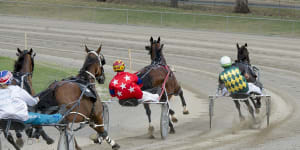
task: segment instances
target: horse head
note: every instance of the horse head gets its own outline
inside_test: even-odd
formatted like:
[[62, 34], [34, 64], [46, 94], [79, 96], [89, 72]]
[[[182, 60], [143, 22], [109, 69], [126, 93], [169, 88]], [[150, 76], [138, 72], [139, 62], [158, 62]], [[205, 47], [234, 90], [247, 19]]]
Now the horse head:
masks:
[[92, 82], [96, 80], [100, 84], [104, 84], [105, 78], [104, 70], [103, 65], [105, 65], [106, 62], [104, 56], [100, 53], [102, 48], [102, 43], [97, 50], [98, 51], [90, 50], [85, 44], [85, 50], [87, 53], [87, 55], [83, 66], [80, 71], [80, 75], [85, 79], [89, 80], [89, 81], [93, 80]]
[[151, 35], [150, 42], [150, 46], [146, 46], [145, 49], [149, 51], [149, 56], [150, 54], [152, 63], [161, 63], [166, 64], [165, 58], [164, 57], [162, 51], [164, 44], [161, 44], [160, 42], [160, 38], [159, 36], [157, 40], [153, 40], [153, 38]]
[[17, 51], [16, 56], [17, 54], [18, 58], [16, 62], [15, 61], [14, 72], [28, 73], [32, 73], [34, 69], [34, 58], [36, 54], [37, 53], [33, 52], [32, 48], [29, 50], [23, 50], [23, 51], [18, 48], [17, 47]]
[[237, 44], [237, 61], [240, 62], [246, 62], [250, 64], [249, 53], [247, 47], [247, 43], [246, 43], [240, 47], [238, 43]]
[[16, 55], [18, 56], [17, 60], [15, 62], [13, 75], [14, 75], [13, 85], [19, 85], [20, 87], [25, 89], [28, 93], [33, 94], [34, 94], [34, 92], [32, 86], [32, 73], [34, 69], [34, 58], [36, 54], [37, 53], [33, 52], [32, 48], [29, 50], [20, 50], [18, 47]]

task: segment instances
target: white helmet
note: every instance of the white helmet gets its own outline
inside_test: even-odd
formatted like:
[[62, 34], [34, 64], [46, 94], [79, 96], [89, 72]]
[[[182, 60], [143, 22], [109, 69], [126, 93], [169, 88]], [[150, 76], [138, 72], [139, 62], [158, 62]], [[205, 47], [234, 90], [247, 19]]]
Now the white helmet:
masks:
[[220, 60], [220, 62], [221, 66], [225, 68], [226, 67], [230, 67], [232, 64], [231, 58], [227, 56], [223, 56]]

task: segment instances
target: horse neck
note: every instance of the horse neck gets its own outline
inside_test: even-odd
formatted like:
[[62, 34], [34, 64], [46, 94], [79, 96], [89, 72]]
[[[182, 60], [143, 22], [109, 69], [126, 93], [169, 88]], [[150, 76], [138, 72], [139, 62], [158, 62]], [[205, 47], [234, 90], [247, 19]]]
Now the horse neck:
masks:
[[[18, 72], [22, 73], [20, 74], [32, 73], [33, 69], [32, 67], [32, 63], [33, 63], [30, 56], [25, 56], [24, 59], [22, 67]], [[31, 90], [31, 94], [34, 95], [35, 93], [34, 89], [33, 91], [32, 82], [32, 77], [31, 75], [27, 75], [27, 77], [26, 75], [27, 81], [30, 87], [29, 87], [30, 89], [28, 90]]]
[[156, 56], [153, 60], [152, 58], [151, 64], [156, 64], [167, 65], [166, 60], [163, 54], [161, 52], [160, 57]]
[[89, 70], [81, 70], [79, 74], [76, 76], [82, 79], [91, 83], [95, 82], [95, 79], [92, 77], [95, 77], [96, 72], [92, 69], [87, 69]]
[[19, 72], [24, 73], [31, 73], [33, 70], [32, 65], [32, 61], [30, 57], [31, 56], [25, 56], [24, 59], [22, 68], [19, 70]]

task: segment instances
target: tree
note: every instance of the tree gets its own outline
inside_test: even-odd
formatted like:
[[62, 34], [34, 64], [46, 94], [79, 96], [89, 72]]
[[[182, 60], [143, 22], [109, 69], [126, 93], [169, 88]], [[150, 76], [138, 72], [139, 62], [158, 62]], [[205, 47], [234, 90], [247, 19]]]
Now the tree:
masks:
[[234, 9], [234, 12], [239, 13], [250, 13], [250, 10], [248, 6], [248, 0], [236, 0], [236, 5]]
[[178, 6], [178, 0], [171, 0], [171, 7], [177, 8]]

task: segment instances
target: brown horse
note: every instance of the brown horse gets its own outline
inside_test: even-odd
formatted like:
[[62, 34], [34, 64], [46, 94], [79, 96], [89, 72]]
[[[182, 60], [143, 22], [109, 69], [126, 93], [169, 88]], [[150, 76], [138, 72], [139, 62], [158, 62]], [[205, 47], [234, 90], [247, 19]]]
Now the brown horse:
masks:
[[32, 87], [32, 75], [34, 68], [34, 58], [36, 54], [35, 54], [31, 48], [28, 52], [28, 50], [23, 50], [23, 51], [18, 48], [17, 51], [16, 56], [17, 54], [18, 58], [15, 62], [13, 74], [14, 79], [12, 82], [13, 85], [18, 85], [32, 95], [34, 95], [34, 91]]
[[[16, 61], [15, 60], [13, 75], [12, 85], [17, 85], [26, 90], [28, 93], [33, 94], [34, 94], [34, 91], [32, 87], [32, 73], [34, 69], [34, 58], [35, 54], [31, 48], [28, 52], [28, 50], [23, 50], [23, 51], [18, 48], [17, 47], [17, 52], [16, 54], [18, 57]], [[12, 136], [10, 135], [7, 137], [8, 141], [16, 148], [14, 149], [18, 149], [24, 145], [24, 140], [23, 142], [21, 131], [17, 130], [16, 131], [16, 135], [17, 139], [16, 142], [14, 141]]]
[[[113, 149], [118, 149], [121, 147], [112, 140], [109, 137], [103, 126], [103, 120], [102, 116], [103, 108], [100, 98], [96, 91], [95, 84], [96, 81], [103, 84], [105, 79], [103, 67], [105, 63], [104, 56], [100, 53], [101, 49], [101, 45], [97, 51], [89, 50], [85, 45], [85, 50], [87, 54], [85, 61], [77, 76], [66, 79], [52, 83], [47, 90], [41, 93], [40, 98], [41, 99], [37, 106], [40, 111], [44, 112], [48, 111], [52, 107], [59, 106], [60, 110], [51, 110], [50, 113], [57, 113], [58, 111], [69, 112], [65, 116], [64, 121], [67, 123], [89, 121], [90, 126], [97, 131], [99, 139], [103, 138], [111, 145]], [[80, 149], [77, 144], [75, 139], [76, 148]], [[85, 93], [92, 93], [92, 96]], [[82, 86], [84, 87], [82, 90]]]
[[[18, 56], [18, 59], [15, 61], [13, 75], [14, 78], [12, 82], [13, 85], [17, 85], [26, 90], [29, 94], [33, 95], [36, 93], [35, 92], [32, 86], [32, 77], [34, 69], [34, 58], [36, 54], [33, 50], [32, 48], [29, 50], [20, 50], [18, 47], [16, 55]], [[36, 130], [34, 134], [34, 137], [38, 138], [40, 134], [41, 135], [48, 145], [54, 143], [54, 140], [49, 137], [42, 129], [42, 127], [36, 127]], [[22, 139], [22, 134], [18, 130], [16, 136], [17, 137], [17, 141], [15, 142], [20, 146], [18, 147], [22, 147], [24, 143]]]
[[[165, 86], [167, 93], [169, 101], [173, 95], [177, 96], [178, 95], [180, 96], [183, 108], [184, 108], [183, 113], [183, 114], [187, 114], [189, 113], [186, 107], [186, 103], [184, 98], [182, 89], [177, 80], [174, 74], [169, 68], [162, 52], [163, 46], [163, 44], [160, 44], [160, 37], [158, 37], [158, 40], [153, 40], [152, 36], [150, 39], [150, 46], [145, 46], [146, 50], [148, 50], [151, 58], [151, 64], [145, 67], [139, 71], [138, 76], [138, 77], [142, 78], [143, 84], [142, 90], [147, 90], [155, 88], [162, 88], [164, 82], [167, 77], [169, 71], [168, 81], [167, 79]], [[149, 124], [149, 130], [150, 138], [154, 138], [153, 134], [154, 128], [151, 124], [151, 112], [149, 104], [144, 104], [148, 118]], [[174, 117], [175, 112], [171, 109], [169, 111], [173, 122], [177, 122], [177, 120], [175, 116]], [[175, 133], [175, 131], [173, 125], [171, 121], [169, 121], [170, 133]], [[167, 98], [164, 96], [162, 96], [160, 101], [166, 101]]]

